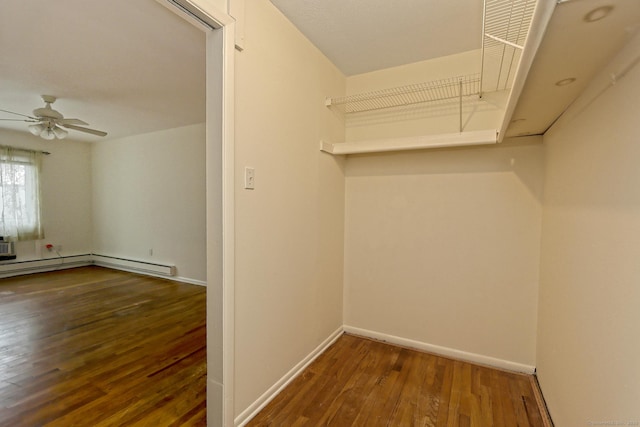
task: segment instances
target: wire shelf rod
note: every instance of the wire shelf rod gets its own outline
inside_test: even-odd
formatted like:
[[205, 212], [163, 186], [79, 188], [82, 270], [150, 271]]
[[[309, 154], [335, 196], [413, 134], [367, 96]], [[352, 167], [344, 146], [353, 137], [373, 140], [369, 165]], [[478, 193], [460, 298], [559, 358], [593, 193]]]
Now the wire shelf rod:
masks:
[[325, 106], [338, 106], [344, 108], [345, 113], [350, 113], [396, 107], [452, 99], [461, 96], [479, 95], [479, 74], [470, 75], [450, 78], [392, 88], [346, 96], [326, 99]]
[[490, 38], [491, 39], [496, 41], [507, 45], [521, 50], [523, 49], [523, 46], [517, 44], [501, 38], [494, 36], [490, 34], [485, 34], [485, 36]]
[[[504, 59], [505, 54], [506, 50], [506, 46], [503, 45], [502, 50], [502, 54], [499, 68], [498, 69], [498, 77], [496, 83], [496, 91], [498, 88], [503, 69]], [[513, 15], [515, 1], [512, 1], [510, 5], [509, 12], [508, 22], [509, 24], [506, 32], [505, 39], [508, 39], [511, 28], [511, 23]]]
[[[519, 40], [522, 34], [523, 26], [524, 26], [527, 8], [530, 0], [525, 0], [525, 3], [522, 9], [522, 14], [519, 21], [518, 30], [516, 40]], [[514, 61], [516, 56], [514, 50], [511, 53], [511, 58], [508, 71], [507, 72], [507, 76], [510, 76], [513, 66]], [[508, 78], [505, 81], [504, 89], [506, 89], [508, 82]], [[519, 49], [523, 51], [523, 48]], [[528, 31], [528, 25], [527, 28]]]
[[[480, 79], [479, 86], [479, 97], [482, 98], [483, 94], [483, 88], [484, 68], [483, 63], [484, 65], [485, 49], [485, 43], [483, 38], [483, 41], [481, 47], [480, 75], [479, 78]], [[486, 34], [486, 22], [487, 0], [483, 0], [483, 6], [482, 29], [482, 34]]]

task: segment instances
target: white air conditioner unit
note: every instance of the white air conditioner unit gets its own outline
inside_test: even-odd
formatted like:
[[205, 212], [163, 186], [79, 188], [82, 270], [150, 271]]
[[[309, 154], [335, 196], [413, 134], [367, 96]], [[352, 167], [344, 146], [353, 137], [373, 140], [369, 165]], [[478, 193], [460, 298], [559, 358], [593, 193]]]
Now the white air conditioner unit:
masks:
[[0, 235], [0, 261], [16, 259], [16, 256], [14, 246], [14, 242], [6, 241]]

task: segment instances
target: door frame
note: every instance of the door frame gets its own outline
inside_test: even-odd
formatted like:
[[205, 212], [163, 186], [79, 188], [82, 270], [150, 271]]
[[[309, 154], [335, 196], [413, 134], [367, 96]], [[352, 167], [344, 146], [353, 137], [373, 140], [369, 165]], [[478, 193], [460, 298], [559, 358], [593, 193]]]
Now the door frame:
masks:
[[207, 424], [210, 427], [234, 426], [234, 318], [235, 234], [234, 222], [235, 208], [234, 190], [235, 186], [234, 169], [234, 74], [236, 22], [230, 15], [218, 9], [212, 0], [156, 0], [206, 33], [206, 137], [207, 279]]

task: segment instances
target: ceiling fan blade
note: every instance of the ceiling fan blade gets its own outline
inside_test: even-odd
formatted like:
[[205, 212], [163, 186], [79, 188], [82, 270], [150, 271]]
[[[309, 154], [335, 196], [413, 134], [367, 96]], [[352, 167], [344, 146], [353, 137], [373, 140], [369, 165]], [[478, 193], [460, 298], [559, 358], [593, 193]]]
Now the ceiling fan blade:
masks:
[[89, 124], [79, 119], [71, 118], [66, 118], [58, 120], [59, 125], [68, 125], [66, 124], [77, 125], [88, 126]]
[[15, 121], [24, 122], [35, 123], [39, 122], [39, 120], [33, 119], [10, 119], [0, 118], [0, 121]]
[[91, 134], [103, 137], [107, 135], [107, 133], [102, 131], [82, 127], [71, 124], [67, 124], [61, 123], [65, 128], [71, 129]]
[[2, 109], [0, 109], [0, 111], [5, 112], [7, 113], [16, 115], [28, 118], [32, 120], [39, 120], [35, 117], [34, 117], [27, 115], [10, 111]]

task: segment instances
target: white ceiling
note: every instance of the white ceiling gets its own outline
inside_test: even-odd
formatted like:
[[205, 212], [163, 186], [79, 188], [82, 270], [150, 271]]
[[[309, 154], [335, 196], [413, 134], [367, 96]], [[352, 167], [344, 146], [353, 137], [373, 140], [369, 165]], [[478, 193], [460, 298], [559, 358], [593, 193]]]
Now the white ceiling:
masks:
[[[45, 106], [39, 96], [43, 94], [58, 96], [58, 101], [52, 106], [68, 118], [79, 118], [89, 123], [90, 127], [108, 132], [108, 139], [205, 122], [205, 34], [154, 0], [125, 0], [91, 1], [82, 0], [46, 1], [2, 0], [0, 19], [0, 108], [30, 115], [33, 109]], [[70, 130], [69, 138], [94, 142], [98, 137]], [[0, 121], [0, 127], [25, 130], [28, 123]], [[0, 112], [0, 118], [14, 118], [8, 114]]]
[[[153, 0], [111, 0], [107, 2], [67, 0], [63, 3], [48, 1], [3, 0], [0, 16], [0, 108], [26, 114], [43, 105], [39, 95], [46, 94], [59, 97], [54, 107], [68, 118], [80, 118], [95, 128], [109, 133], [108, 139], [205, 122], [205, 34]], [[482, 1], [476, 0], [271, 0], [294, 24], [347, 75], [351, 75], [466, 51], [480, 47]], [[542, 134], [582, 90], [587, 81], [637, 29], [640, 18], [640, 0], [571, 0], [559, 5], [538, 53], [507, 135]], [[583, 18], [588, 11], [607, 5], [615, 6], [609, 17], [587, 24]], [[26, 131], [27, 123], [0, 121], [0, 127]], [[101, 139], [92, 135], [71, 131], [69, 138], [92, 141]], [[558, 87], [554, 83], [569, 76], [577, 79], [574, 84]], [[0, 119], [14, 117], [0, 111]]]
[[278, 9], [346, 75], [353, 75], [481, 48], [482, 14], [483, 1], [478, 0], [270, 0]]
[[[270, 0], [277, 8], [346, 75], [352, 75], [481, 48], [482, 0]], [[506, 136], [540, 135], [544, 133], [577, 97], [595, 74], [640, 29], [640, 0], [564, 0], [559, 2], [529, 74]], [[588, 13], [599, 13], [601, 9], [611, 11], [606, 17], [589, 22]], [[564, 86], [555, 84], [564, 79], [575, 79], [574, 83]]]

